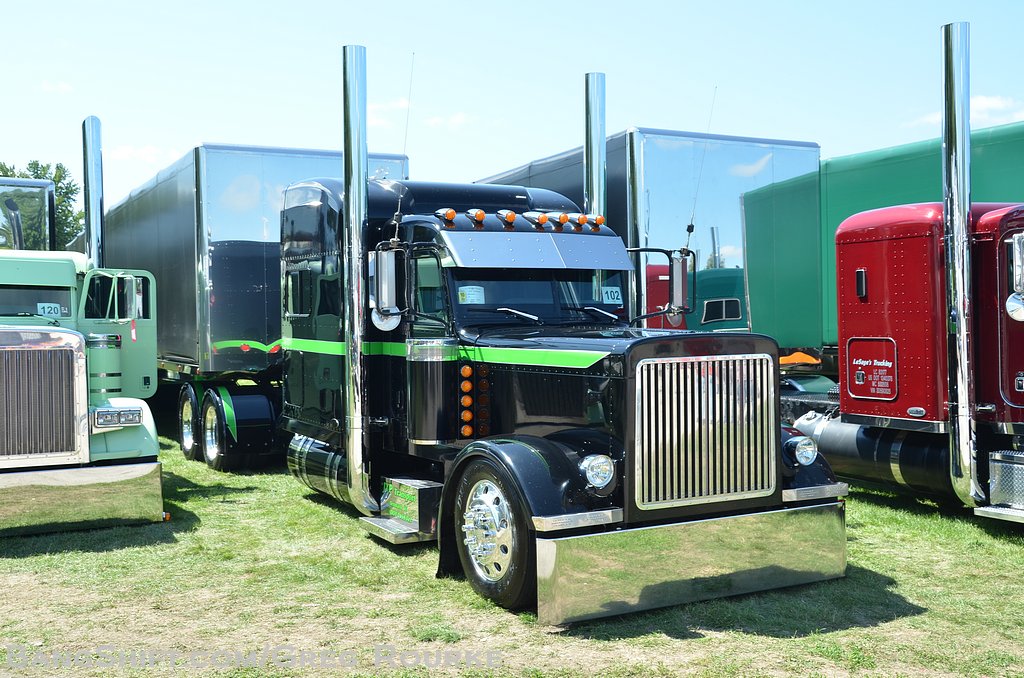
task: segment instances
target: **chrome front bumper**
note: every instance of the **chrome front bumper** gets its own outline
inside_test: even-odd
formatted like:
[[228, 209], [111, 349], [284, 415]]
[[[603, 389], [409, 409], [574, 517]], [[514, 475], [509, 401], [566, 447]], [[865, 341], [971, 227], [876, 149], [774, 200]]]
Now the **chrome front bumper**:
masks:
[[164, 516], [161, 481], [161, 466], [159, 462], [0, 473], [0, 537], [15, 535], [87, 529], [137, 523], [162, 521]]
[[839, 500], [828, 504], [581, 536], [537, 539], [538, 621], [543, 624], [560, 624], [708, 599], [749, 593], [841, 577], [846, 573], [845, 504]]

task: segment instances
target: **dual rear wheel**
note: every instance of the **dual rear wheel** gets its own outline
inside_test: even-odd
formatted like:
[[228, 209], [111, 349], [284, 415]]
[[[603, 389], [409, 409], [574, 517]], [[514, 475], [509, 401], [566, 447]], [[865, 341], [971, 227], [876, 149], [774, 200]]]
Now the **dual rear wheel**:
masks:
[[224, 471], [231, 468], [234, 457], [228, 454], [230, 442], [226, 433], [224, 407], [221, 397], [212, 389], [207, 389], [200, 405], [196, 394], [191, 384], [184, 384], [180, 390], [178, 402], [178, 440], [185, 458], [191, 460], [203, 460], [211, 469]]

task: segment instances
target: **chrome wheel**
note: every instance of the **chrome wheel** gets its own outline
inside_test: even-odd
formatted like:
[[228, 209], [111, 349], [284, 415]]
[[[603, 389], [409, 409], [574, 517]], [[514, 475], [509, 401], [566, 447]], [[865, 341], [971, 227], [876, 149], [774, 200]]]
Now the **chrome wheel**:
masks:
[[186, 399], [181, 408], [181, 445], [183, 450], [192, 450], [196, 444], [195, 435], [193, 428], [193, 421], [194, 415], [192, 405], [190, 401]]
[[508, 574], [515, 547], [515, 534], [513, 526], [513, 518], [507, 499], [497, 485], [485, 478], [473, 485], [468, 495], [464, 508], [462, 530], [464, 534], [463, 542], [475, 572], [481, 578], [490, 582], [498, 582]]
[[203, 435], [204, 439], [203, 450], [207, 463], [212, 465], [221, 454], [220, 423], [218, 419], [217, 407], [211, 405], [205, 408], [204, 415]]

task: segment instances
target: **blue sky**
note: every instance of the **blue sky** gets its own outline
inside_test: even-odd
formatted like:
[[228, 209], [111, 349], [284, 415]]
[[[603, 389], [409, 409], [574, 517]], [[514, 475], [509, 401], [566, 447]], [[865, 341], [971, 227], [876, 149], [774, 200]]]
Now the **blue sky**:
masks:
[[940, 101], [940, 25], [953, 21], [971, 22], [972, 123], [977, 128], [1024, 119], [1024, 79], [1016, 50], [1024, 2], [876, 2], [687, 2], [466, 2], [312, 3], [290, 2], [57, 2], [4, 4], [5, 92], [0, 160], [23, 166], [29, 159], [65, 163], [81, 176], [80, 122], [89, 114], [102, 118], [108, 206], [200, 142], [337, 149], [341, 143], [341, 46], [354, 43], [367, 46], [370, 151], [408, 153], [414, 179], [471, 181], [581, 144], [583, 135], [583, 84], [586, 71], [605, 72], [609, 134], [634, 126], [818, 142], [825, 158], [938, 136]]

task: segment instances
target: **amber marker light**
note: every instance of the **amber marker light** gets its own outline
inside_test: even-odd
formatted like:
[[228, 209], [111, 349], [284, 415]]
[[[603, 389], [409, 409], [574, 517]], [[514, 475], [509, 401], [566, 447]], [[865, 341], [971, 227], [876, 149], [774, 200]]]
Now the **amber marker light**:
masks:
[[483, 209], [472, 209], [467, 210], [466, 215], [469, 219], [473, 221], [475, 225], [481, 225], [486, 215]]
[[528, 211], [523, 214], [523, 217], [532, 224], [533, 224], [536, 229], [543, 230], [544, 225], [549, 221], [549, 216], [545, 213], [534, 211]]
[[468, 380], [463, 380], [460, 385], [460, 388], [463, 393], [467, 393], [471, 392], [473, 387], [472, 382]]
[[461, 405], [466, 408], [471, 407], [473, 403], [473, 398], [469, 395], [463, 395], [460, 400]]
[[513, 228], [513, 225], [516, 218], [516, 213], [511, 210], [499, 210], [497, 213], [498, 218], [502, 221], [505, 228], [508, 229]]
[[460, 430], [460, 434], [464, 437], [469, 437], [473, 435], [473, 427], [469, 425], [463, 425]]
[[464, 378], [470, 378], [473, 374], [473, 368], [469, 365], [463, 365], [460, 369], [460, 375]]
[[473, 413], [468, 410], [463, 410], [460, 415], [463, 422], [468, 422], [472, 421], [473, 417]]

